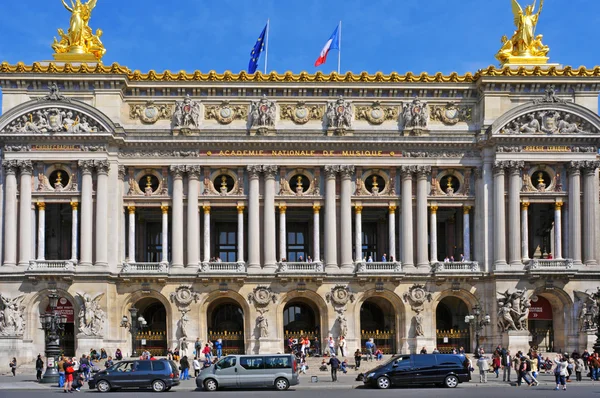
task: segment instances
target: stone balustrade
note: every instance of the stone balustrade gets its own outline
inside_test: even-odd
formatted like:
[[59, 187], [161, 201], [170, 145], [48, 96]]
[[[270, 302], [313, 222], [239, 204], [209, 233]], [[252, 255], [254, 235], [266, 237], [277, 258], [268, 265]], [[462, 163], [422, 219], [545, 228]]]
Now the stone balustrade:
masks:
[[164, 262], [137, 262], [135, 263], [124, 263], [121, 270], [121, 274], [169, 274], [169, 267], [168, 263]]
[[50, 273], [55, 272], [75, 272], [75, 262], [71, 260], [31, 260], [27, 269], [27, 272], [46, 272]]
[[449, 274], [458, 273], [462, 274], [467, 273], [477, 273], [481, 271], [478, 261], [463, 261], [461, 262], [437, 262], [431, 263], [431, 267], [432, 271], [436, 274]]
[[356, 262], [356, 273], [397, 273], [402, 272], [402, 267], [401, 262], [361, 262]]
[[277, 273], [293, 273], [304, 274], [321, 273], [324, 271], [322, 262], [279, 262], [278, 265]]
[[574, 259], [531, 259], [528, 264], [526, 268], [531, 273], [558, 272], [568, 272], [573, 270], [574, 263]]
[[203, 262], [199, 270], [199, 273], [246, 273], [246, 262], [212, 262]]

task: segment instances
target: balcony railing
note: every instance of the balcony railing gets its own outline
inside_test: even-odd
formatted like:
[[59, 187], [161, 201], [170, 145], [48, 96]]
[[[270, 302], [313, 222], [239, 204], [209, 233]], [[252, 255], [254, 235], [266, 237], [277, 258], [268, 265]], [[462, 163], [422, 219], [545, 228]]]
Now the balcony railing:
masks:
[[245, 262], [203, 262], [200, 267], [199, 273], [246, 273], [246, 266]]
[[400, 262], [361, 262], [356, 262], [356, 273], [398, 273], [402, 272], [402, 266]]
[[528, 264], [526, 268], [531, 272], [558, 272], [572, 270], [574, 261], [571, 259], [531, 259]]
[[169, 266], [167, 262], [143, 262], [129, 263], [127, 262], [123, 264], [121, 271], [122, 274], [168, 274], [169, 270]]
[[73, 260], [31, 260], [27, 269], [28, 272], [49, 272], [47, 273], [56, 272], [74, 272], [76, 264]]
[[320, 261], [318, 262], [279, 262], [277, 273], [291, 273], [302, 274], [323, 273], [323, 265]]
[[431, 264], [432, 270], [435, 273], [476, 273], [481, 271], [478, 261], [463, 261], [461, 262], [435, 262]]

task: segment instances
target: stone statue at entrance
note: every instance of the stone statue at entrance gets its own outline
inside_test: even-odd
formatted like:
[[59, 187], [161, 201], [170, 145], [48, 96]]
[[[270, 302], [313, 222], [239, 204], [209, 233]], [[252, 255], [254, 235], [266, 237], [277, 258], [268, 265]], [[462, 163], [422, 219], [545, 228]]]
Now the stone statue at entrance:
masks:
[[2, 310], [0, 310], [0, 336], [22, 336], [24, 328], [24, 313], [25, 307], [21, 305], [24, 298], [24, 294], [11, 299], [1, 294], [0, 297], [2, 304]]
[[188, 337], [188, 329], [187, 325], [189, 321], [189, 319], [187, 316], [188, 309], [181, 309], [181, 313], [182, 313], [181, 317], [178, 323], [179, 329], [179, 334], [180, 338], [184, 339]]
[[339, 314], [337, 318], [338, 323], [340, 328], [340, 336], [344, 336], [344, 337], [348, 336], [348, 330], [347, 319], [341, 314]]
[[78, 292], [77, 294], [81, 302], [80, 310], [78, 315], [79, 319], [79, 332], [87, 336], [97, 336], [101, 335], [106, 316], [104, 311], [100, 307], [99, 301], [104, 295], [104, 293], [98, 293], [93, 297], [87, 293]]
[[268, 326], [269, 328], [267, 317], [266, 319], [265, 313], [268, 312], [268, 309], [260, 310], [259, 308], [259, 315], [257, 318], [257, 325], [259, 333], [259, 338], [264, 338], [268, 337], [269, 332], [268, 331]]
[[513, 330], [528, 330], [528, 320], [529, 310], [531, 306], [530, 299], [526, 298], [526, 290], [517, 290], [511, 294], [507, 289], [504, 293], [497, 293], [502, 296], [498, 300], [498, 326], [502, 332]]

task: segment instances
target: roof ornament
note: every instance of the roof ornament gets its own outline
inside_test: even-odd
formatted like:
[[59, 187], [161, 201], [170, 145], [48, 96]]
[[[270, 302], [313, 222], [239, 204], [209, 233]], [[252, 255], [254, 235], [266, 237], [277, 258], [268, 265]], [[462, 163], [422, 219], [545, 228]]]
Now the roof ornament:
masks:
[[565, 99], [559, 98], [556, 94], [556, 92], [555, 85], [547, 85], [545, 92], [544, 97], [535, 99], [533, 101], [534, 104], [547, 103], [566, 103]]
[[48, 86], [49, 92], [46, 96], [40, 97], [36, 100], [41, 101], [60, 101], [71, 102], [71, 100], [60, 93], [58, 85], [55, 82]]
[[496, 55], [502, 66], [509, 65], [536, 65], [547, 64], [548, 58], [549, 47], [542, 44], [542, 40], [543, 36], [541, 34], [535, 35], [535, 31], [543, 6], [544, 0], [539, 1], [541, 2], [536, 14], [534, 12], [536, 0], [531, 5], [527, 5], [524, 12], [517, 0], [512, 0], [512, 9], [514, 17], [514, 22], [516, 29], [512, 37], [509, 40], [506, 35], [502, 36], [502, 46]]

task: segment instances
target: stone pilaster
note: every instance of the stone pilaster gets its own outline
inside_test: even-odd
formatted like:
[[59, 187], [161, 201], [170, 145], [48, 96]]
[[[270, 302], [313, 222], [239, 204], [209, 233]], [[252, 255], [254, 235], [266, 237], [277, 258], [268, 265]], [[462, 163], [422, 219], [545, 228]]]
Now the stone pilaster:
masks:
[[248, 165], [247, 169], [249, 180], [248, 203], [248, 272], [260, 272], [261, 268], [260, 255], [260, 214], [259, 191], [259, 178], [262, 168], [258, 165]]
[[80, 266], [92, 266], [92, 248], [93, 226], [93, 201], [92, 197], [93, 193], [92, 178], [92, 173], [94, 166], [94, 162], [91, 160], [82, 160], [78, 162], [78, 167], [82, 174], [81, 195], [81, 225], [80, 229], [81, 237], [81, 246], [80, 244], [81, 253]]
[[427, 207], [427, 196], [428, 192], [427, 185], [427, 180], [428, 176], [431, 172], [431, 167], [421, 165], [417, 167], [416, 208], [417, 218], [417, 266], [421, 272], [429, 272], [430, 268], [430, 265], [428, 257], [428, 230], [427, 226], [428, 222]]
[[280, 254], [279, 258], [281, 262], [282, 261], [287, 258], [287, 244], [286, 233], [287, 235], [286, 226], [286, 214], [287, 206], [284, 204], [279, 204], [279, 212], [280, 216], [279, 221], [279, 242]]
[[274, 165], [264, 165], [262, 168], [264, 175], [263, 214], [263, 222], [264, 240], [263, 244], [264, 250], [264, 269], [268, 272], [275, 272], [277, 267], [276, 252], [276, 241], [277, 237], [276, 230], [275, 203], [275, 178], [278, 167]]
[[403, 268], [408, 271], [414, 268], [413, 245], [413, 222], [412, 189], [412, 181], [413, 175], [416, 170], [415, 166], [402, 166], [401, 171], [402, 186], [401, 193], [402, 215], [402, 258]]
[[521, 247], [522, 259], [523, 263], [528, 262], [529, 260], [529, 250], [528, 239], [529, 235], [528, 230], [528, 212], [529, 202], [522, 202], [521, 205]]
[[463, 253], [465, 261], [471, 261], [471, 246], [470, 242], [471, 238], [470, 227], [470, 214], [471, 206], [464, 206], [463, 209], [463, 249], [464, 253]]
[[[32, 246], [32, 215], [31, 211], [32, 201], [32, 176], [33, 168], [31, 160], [22, 160], [18, 162], [20, 174], [19, 210], [19, 266], [28, 266], [30, 261], [35, 257], [31, 252]], [[16, 231], [11, 232], [15, 233]]]
[[124, 195], [124, 180], [126, 172], [125, 166], [119, 165], [117, 170], [118, 174], [118, 208], [120, 209], [118, 217], [119, 217], [119, 248], [118, 263], [122, 263], [126, 256], [126, 219], [124, 203], [123, 199]]
[[506, 266], [506, 232], [505, 209], [505, 202], [504, 198], [505, 192], [505, 162], [499, 161], [494, 163], [493, 171], [494, 177], [494, 231], [494, 265], [496, 269], [498, 269]]
[[244, 262], [244, 211], [245, 207], [242, 205], [236, 205], [237, 213], [237, 262]]
[[581, 174], [580, 170], [582, 166], [581, 162], [573, 161], [568, 164], [569, 184], [569, 191], [568, 195], [569, 205], [569, 237], [570, 235], [569, 247], [570, 257], [573, 259], [574, 263], [579, 265], [582, 263], [581, 238], [581, 183], [580, 178]]
[[351, 207], [352, 189], [352, 180], [355, 170], [354, 165], [342, 165], [340, 168], [341, 183], [340, 200], [340, 253], [341, 267], [343, 272], [350, 273], [354, 271], [354, 266], [352, 260], [352, 211]]
[[336, 272], [338, 268], [337, 259], [337, 232], [336, 209], [336, 176], [339, 171], [339, 166], [333, 165], [328, 165], [324, 167], [326, 183], [325, 202], [325, 218], [324, 231], [325, 235], [324, 239], [325, 251], [325, 270], [327, 273]]
[[595, 225], [596, 217], [595, 206], [598, 200], [598, 193], [595, 189], [595, 185], [596, 171], [600, 163], [599, 161], [585, 161], [582, 168], [583, 176], [583, 229], [585, 233], [583, 237], [583, 263], [586, 265], [597, 265], [597, 260], [595, 257], [596, 234]]
[[136, 240], [136, 223], [135, 210], [137, 209], [132, 205], [127, 207], [129, 218], [129, 222], [128, 245], [128, 258], [130, 263], [136, 263], [136, 250], [135, 246]]
[[313, 207], [313, 251], [314, 249], [313, 256], [313, 261], [316, 262], [322, 261], [320, 259], [320, 212], [321, 206], [318, 204], [314, 204]]
[[184, 257], [184, 252], [183, 245], [184, 241], [183, 232], [183, 219], [184, 215], [183, 204], [183, 176], [185, 172], [185, 165], [173, 165], [169, 167], [173, 177], [172, 210], [172, 242], [171, 244], [172, 252], [171, 268], [178, 268], [183, 267]]
[[5, 177], [5, 209], [4, 232], [4, 266], [16, 266], [17, 252], [17, 236], [16, 231], [18, 230], [17, 217], [18, 213], [17, 208], [17, 181], [16, 176], [18, 169], [17, 160], [4, 160], [2, 164], [4, 169]]
[[437, 245], [437, 214], [438, 206], [432, 205], [430, 207], [430, 250], [431, 254], [430, 255], [430, 259], [431, 263], [438, 262]]
[[395, 217], [397, 205], [395, 204], [390, 204], [388, 207], [388, 235], [389, 257], [390, 261], [398, 261], [396, 251], [396, 222]]
[[95, 252], [96, 254], [95, 265], [104, 267], [108, 266], [108, 174], [110, 167], [108, 160], [98, 160], [94, 162], [97, 175], [96, 206], [95, 219]]
[[359, 262], [363, 260], [362, 251], [362, 211], [363, 207], [360, 205], [354, 205], [355, 213], [355, 253], [354, 258], [355, 256], [355, 261]]
[[509, 252], [508, 261], [511, 266], [522, 266], [520, 223], [520, 194], [522, 183], [520, 174], [524, 165], [524, 161], [508, 161], [509, 177], [508, 213], [509, 225], [508, 226], [510, 233], [508, 234], [509, 240]]
[[187, 267], [198, 267], [200, 259], [200, 248], [199, 244], [200, 240], [200, 230], [198, 211], [199, 213], [198, 199], [200, 188], [199, 178], [201, 171], [201, 167], [196, 165], [187, 165], [186, 169], [188, 185], [187, 204], [187, 232], [186, 236], [187, 248]]
[[555, 202], [554, 221], [554, 259], [562, 259], [562, 227], [561, 223], [562, 219], [561, 209], [563, 204], [562, 202]]
[[37, 248], [38, 249], [37, 260], [41, 260], [41, 261], [45, 260], [45, 209], [46, 205], [45, 202], [38, 202], [36, 203], [38, 210], [38, 224], [37, 239], [38, 243]]
[[168, 238], [168, 216], [169, 206], [163, 205], [161, 206], [162, 220], [162, 239], [161, 243], [162, 247], [161, 258], [161, 262], [168, 263], [168, 243], [169, 245]]

